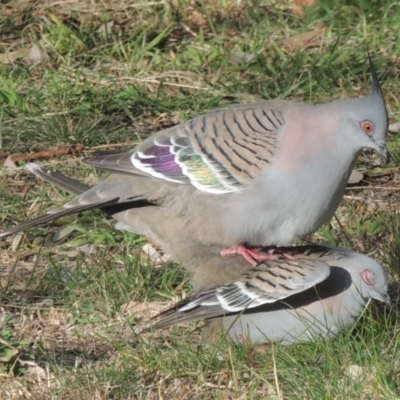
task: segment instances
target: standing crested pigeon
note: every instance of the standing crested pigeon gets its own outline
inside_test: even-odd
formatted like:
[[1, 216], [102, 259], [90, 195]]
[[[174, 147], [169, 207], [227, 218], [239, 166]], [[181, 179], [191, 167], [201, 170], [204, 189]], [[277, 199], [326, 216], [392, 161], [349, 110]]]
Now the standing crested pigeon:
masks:
[[263, 254], [245, 246], [288, 246], [298, 238], [313, 232], [330, 220], [339, 204], [358, 155], [363, 148], [372, 148], [387, 159], [388, 153], [385, 143], [388, 126], [388, 117], [378, 78], [370, 59], [373, 82], [371, 92], [364, 98], [337, 100], [326, 104], [310, 105], [291, 101], [271, 100], [216, 110], [153, 135], [132, 150], [109, 154], [95, 155], [83, 161], [89, 164], [111, 172], [109, 176], [59, 209], [0, 233], [0, 237], [22, 230], [35, 224], [51, 221], [61, 216], [92, 208], [97, 208], [118, 204], [123, 208], [134, 208], [151, 204], [168, 209], [171, 214], [182, 216], [188, 226], [185, 231], [205, 245], [218, 247], [223, 254], [240, 253], [255, 266], [258, 260], [278, 258], [275, 254]]
[[[367, 257], [351, 251], [325, 246], [312, 245], [281, 249], [297, 256], [295, 260], [280, 259], [262, 262], [254, 269], [239, 255], [221, 256], [217, 247], [205, 246], [194, 237], [187, 234], [185, 219], [176, 214], [172, 214], [168, 208], [158, 207], [144, 202], [138, 207], [128, 207], [124, 204], [103, 205], [98, 207], [117, 220], [117, 227], [136, 232], [150, 237], [176, 260], [183, 263], [187, 271], [191, 273], [191, 282], [196, 294], [191, 298], [161, 314], [153, 326], [157, 330], [177, 323], [200, 319], [211, 320], [209, 328], [217, 331], [222, 327], [236, 342], [247, 338], [256, 343], [280, 340], [287, 343], [310, 340], [316, 336], [334, 336], [341, 327], [351, 325], [362, 311], [366, 298], [373, 298], [391, 304], [387, 291], [388, 276], [380, 264]], [[78, 195], [91, 189], [73, 179], [31, 163], [27, 166], [35, 175], [72, 193]]]
[[[287, 260], [283, 259], [263, 262], [252, 269], [243, 259], [236, 256], [230, 258], [234, 268], [225, 268], [226, 278], [208, 278], [210, 283], [195, 295], [159, 315], [151, 328], [160, 329], [179, 323], [195, 320], [209, 320], [208, 333], [217, 333], [221, 330], [235, 341], [240, 342], [247, 340], [253, 343], [266, 343], [278, 341], [286, 344], [312, 340], [318, 337], [331, 337], [336, 335], [342, 327], [352, 326], [364, 308], [366, 300], [372, 298], [390, 304], [390, 299], [387, 291], [388, 275], [379, 263], [361, 254], [343, 249], [323, 246], [312, 245], [291, 248], [297, 255], [296, 260]], [[217, 256], [198, 269], [196, 273], [204, 277], [210, 277], [210, 272], [218, 270], [223, 257]]]

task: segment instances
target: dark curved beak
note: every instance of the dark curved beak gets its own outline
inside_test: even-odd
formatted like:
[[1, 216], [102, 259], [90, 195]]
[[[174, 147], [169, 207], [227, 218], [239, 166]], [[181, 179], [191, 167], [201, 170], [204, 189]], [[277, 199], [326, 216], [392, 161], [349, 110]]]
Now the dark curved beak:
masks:
[[371, 297], [386, 304], [386, 305], [390, 307], [392, 303], [390, 296], [386, 292], [384, 293], [380, 293], [382, 292], [375, 291], [375, 292]]
[[387, 148], [387, 146], [385, 142], [383, 141], [375, 141], [376, 147], [376, 149], [383, 158], [385, 159], [386, 163], [390, 162], [391, 156]]
[[391, 307], [392, 303], [390, 296], [387, 294], [383, 295], [382, 294], [382, 299], [385, 304], [390, 307]]

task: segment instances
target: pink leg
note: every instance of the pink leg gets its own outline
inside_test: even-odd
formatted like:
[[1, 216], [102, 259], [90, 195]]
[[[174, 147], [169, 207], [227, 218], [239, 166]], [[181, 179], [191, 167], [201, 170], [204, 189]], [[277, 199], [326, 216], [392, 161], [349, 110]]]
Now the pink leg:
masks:
[[[259, 261], [264, 261], [277, 260], [278, 256], [270, 252], [266, 253], [260, 253], [261, 248], [252, 248], [254, 249], [249, 248], [244, 245], [236, 245], [229, 248], [225, 249], [221, 251], [221, 255], [238, 254], [242, 255], [251, 265], [256, 266]], [[281, 253], [284, 255], [286, 253]]]
[[285, 248], [285, 250], [275, 246], [264, 248], [259, 247], [253, 248], [249, 248], [242, 244], [240, 245], [235, 245], [229, 248], [225, 249], [221, 251], [221, 255], [238, 254], [242, 255], [251, 265], [255, 266], [261, 261], [268, 261], [275, 260], [279, 259], [279, 255], [280, 255], [289, 260], [296, 260], [296, 251], [291, 251]]

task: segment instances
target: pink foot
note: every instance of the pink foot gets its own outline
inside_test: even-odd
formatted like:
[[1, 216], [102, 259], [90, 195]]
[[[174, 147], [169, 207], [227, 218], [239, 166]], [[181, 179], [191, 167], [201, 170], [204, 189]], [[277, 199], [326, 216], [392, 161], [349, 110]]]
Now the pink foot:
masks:
[[272, 250], [272, 252], [262, 253], [260, 252], [261, 248], [249, 248], [244, 245], [235, 245], [231, 247], [221, 251], [221, 255], [238, 254], [242, 255], [251, 265], [256, 266], [259, 261], [269, 261], [278, 259], [277, 255], [273, 254], [275, 249]]

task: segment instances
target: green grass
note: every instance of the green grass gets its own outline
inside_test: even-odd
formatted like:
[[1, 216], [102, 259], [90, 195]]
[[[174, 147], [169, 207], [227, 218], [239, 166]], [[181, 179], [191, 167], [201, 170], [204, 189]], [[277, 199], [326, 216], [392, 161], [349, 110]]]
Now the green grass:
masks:
[[[316, 102], [366, 94], [370, 79], [365, 48], [367, 44], [381, 79], [392, 122], [400, 120], [399, 86], [400, 16], [397, 3], [388, 1], [344, 1], [320, 0], [301, 16], [293, 15], [291, 2], [251, 0], [194, 2], [187, 0], [121, 1], [112, 6], [86, 1], [50, 4], [39, 2], [10, 2], [0, 7], [0, 153], [28, 153], [68, 144], [82, 144], [86, 151], [131, 146], [155, 131], [224, 104], [250, 102], [262, 98], [282, 98]], [[115, 399], [160, 398], [181, 399], [395, 399], [400, 397], [400, 348], [397, 303], [391, 312], [371, 305], [354, 328], [344, 331], [335, 339], [291, 346], [239, 346], [222, 339], [217, 349], [202, 345], [201, 336], [193, 325], [141, 336], [139, 326], [173, 300], [187, 295], [191, 288], [179, 265], [172, 264], [156, 269], [138, 255], [145, 239], [113, 229], [112, 222], [94, 211], [67, 218], [49, 228], [33, 228], [25, 237], [0, 241], [0, 276], [2, 313], [0, 317], [0, 398]], [[356, 167], [364, 173], [363, 189], [349, 189], [337, 214], [345, 231], [335, 221], [320, 230], [315, 238], [357, 249], [383, 262], [393, 277], [392, 297], [397, 298], [400, 255], [400, 221], [398, 215], [400, 142], [394, 132], [388, 136], [393, 159], [389, 167], [381, 167], [379, 157], [365, 152]], [[69, 197], [61, 191], [36, 182], [23, 168], [11, 170], [0, 167], [0, 219], [2, 228], [62, 204]], [[40, 162], [92, 185], [102, 174], [80, 164], [80, 156], [64, 156]], [[318, 47], [286, 51], [283, 44], [291, 37], [323, 27], [326, 32]], [[43, 53], [41, 62], [31, 62], [27, 56], [34, 45]], [[56, 231], [67, 235], [56, 242], [53, 235]], [[358, 377], [351, 377], [350, 370], [358, 369]]]

